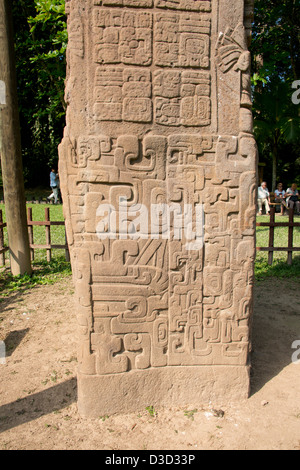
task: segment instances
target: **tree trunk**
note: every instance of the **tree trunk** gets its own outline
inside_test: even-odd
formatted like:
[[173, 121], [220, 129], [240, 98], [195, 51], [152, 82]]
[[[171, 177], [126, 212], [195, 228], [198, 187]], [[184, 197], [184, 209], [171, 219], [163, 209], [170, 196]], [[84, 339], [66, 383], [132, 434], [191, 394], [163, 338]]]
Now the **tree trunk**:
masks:
[[10, 252], [11, 270], [13, 275], [20, 275], [32, 272], [30, 257], [29, 241], [27, 224], [26, 207], [23, 176], [19, 119], [17, 96], [17, 88], [14, 49], [14, 42], [12, 21], [11, 0], [0, 0], [0, 150], [7, 225], [8, 237]]
[[272, 162], [272, 192], [274, 192], [277, 186], [277, 168], [278, 154], [278, 150], [277, 143], [275, 142], [273, 147]]

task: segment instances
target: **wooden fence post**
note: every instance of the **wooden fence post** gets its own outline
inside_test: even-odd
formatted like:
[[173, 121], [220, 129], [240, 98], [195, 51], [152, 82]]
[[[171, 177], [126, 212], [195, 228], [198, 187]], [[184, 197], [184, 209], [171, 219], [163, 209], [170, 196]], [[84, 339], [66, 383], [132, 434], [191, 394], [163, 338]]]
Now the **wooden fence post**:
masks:
[[288, 252], [288, 260], [287, 258], [288, 265], [292, 265], [293, 247], [293, 238], [294, 218], [294, 206], [293, 208], [289, 208], [289, 217], [288, 236], [288, 248], [292, 250], [289, 250]]
[[[4, 249], [4, 239], [3, 222], [3, 214], [1, 209], [0, 212], [0, 251]], [[0, 264], [1, 266], [5, 266], [5, 252], [4, 252], [0, 254]]]
[[47, 248], [47, 261], [50, 262], [51, 260], [51, 235], [50, 216], [50, 210], [49, 208], [45, 208], [45, 221], [50, 223], [45, 225], [46, 235], [46, 245], [50, 246], [48, 247]]
[[[274, 228], [275, 220], [275, 214], [276, 208], [275, 206], [271, 206], [270, 209], [270, 220], [269, 239], [269, 248], [274, 248], [274, 232], [275, 226]], [[270, 250], [268, 254], [268, 264], [271, 266], [273, 263], [273, 259], [274, 251], [272, 250]]]
[[[28, 224], [29, 242], [30, 246], [34, 245], [33, 224]], [[28, 208], [27, 210], [28, 222], [32, 222], [32, 208]], [[31, 261], [34, 261], [34, 249], [32, 248], [30, 248], [31, 257]]]

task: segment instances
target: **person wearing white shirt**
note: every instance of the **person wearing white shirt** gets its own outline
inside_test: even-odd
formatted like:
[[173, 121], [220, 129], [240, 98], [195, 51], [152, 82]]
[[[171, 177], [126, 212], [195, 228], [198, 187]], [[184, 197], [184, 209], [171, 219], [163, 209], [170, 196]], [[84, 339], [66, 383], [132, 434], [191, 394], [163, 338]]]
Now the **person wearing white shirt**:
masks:
[[270, 195], [267, 187], [267, 183], [266, 182], [262, 182], [260, 187], [258, 189], [258, 205], [259, 215], [262, 215], [262, 209], [264, 205], [265, 207], [266, 212], [268, 215], [270, 211], [269, 200]]

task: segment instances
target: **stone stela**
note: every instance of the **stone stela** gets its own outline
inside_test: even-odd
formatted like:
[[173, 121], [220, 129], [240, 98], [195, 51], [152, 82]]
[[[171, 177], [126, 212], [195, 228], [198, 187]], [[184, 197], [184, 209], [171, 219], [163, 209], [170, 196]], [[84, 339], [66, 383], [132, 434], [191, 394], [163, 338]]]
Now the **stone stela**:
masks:
[[[78, 410], [85, 417], [97, 417], [104, 414], [142, 410], [147, 406], [180, 406], [195, 405], [215, 400], [238, 400], [248, 398], [255, 245], [256, 181], [257, 148], [252, 132], [249, 48], [253, 0], [66, 0], [69, 38], [65, 98], [68, 105], [65, 132], [60, 148], [59, 172], [74, 280], [78, 325]], [[204, 214], [203, 242], [198, 249], [190, 249], [184, 230], [181, 238], [175, 235], [172, 219], [168, 237], [163, 237], [163, 218], [156, 226], [154, 236], [125, 236], [119, 231], [112, 237], [98, 237], [97, 226], [105, 227], [101, 205], [115, 208], [117, 218], [120, 211], [120, 200], [127, 201], [128, 227], [137, 226], [138, 207], [147, 208], [147, 215], [155, 205], [174, 206], [178, 209], [202, 207]], [[196, 209], [188, 223], [196, 224]]]

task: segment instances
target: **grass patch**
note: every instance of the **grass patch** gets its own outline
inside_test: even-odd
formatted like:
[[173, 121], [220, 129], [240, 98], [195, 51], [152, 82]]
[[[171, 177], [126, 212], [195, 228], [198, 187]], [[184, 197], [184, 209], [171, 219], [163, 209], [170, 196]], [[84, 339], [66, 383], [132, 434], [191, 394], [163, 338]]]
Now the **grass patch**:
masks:
[[274, 277], [282, 279], [293, 278], [300, 278], [300, 255], [293, 255], [293, 263], [290, 267], [287, 263], [286, 256], [283, 260], [274, 256], [274, 260], [272, 266], [268, 266], [268, 261], [267, 254], [263, 253], [258, 253], [256, 258], [255, 267], [255, 278], [257, 281], [261, 281], [269, 277]]
[[53, 258], [51, 262], [43, 261], [37, 262], [33, 262], [33, 271], [32, 275], [26, 274], [22, 276], [12, 276], [9, 268], [5, 268], [0, 274], [0, 301], [12, 293], [18, 291], [23, 291], [34, 288], [35, 286], [42, 285], [52, 285], [71, 275], [71, 265], [65, 260], [63, 256]]
[[[287, 252], [274, 252], [272, 267], [268, 265], [268, 252], [257, 252], [255, 264], [255, 277], [258, 282], [268, 277], [287, 278], [300, 278], [300, 255], [295, 252], [293, 254], [293, 263], [291, 266], [287, 264]], [[288, 227], [275, 227], [274, 247], [288, 247]], [[269, 227], [257, 227], [256, 232], [256, 246], [261, 247], [267, 247], [269, 243]], [[293, 247], [300, 247], [300, 227], [295, 227], [293, 233]], [[288, 216], [281, 216], [276, 213], [275, 222], [288, 222]], [[269, 216], [257, 216], [257, 222], [267, 222], [270, 220]], [[294, 217], [295, 223], [300, 221], [299, 217]]]

